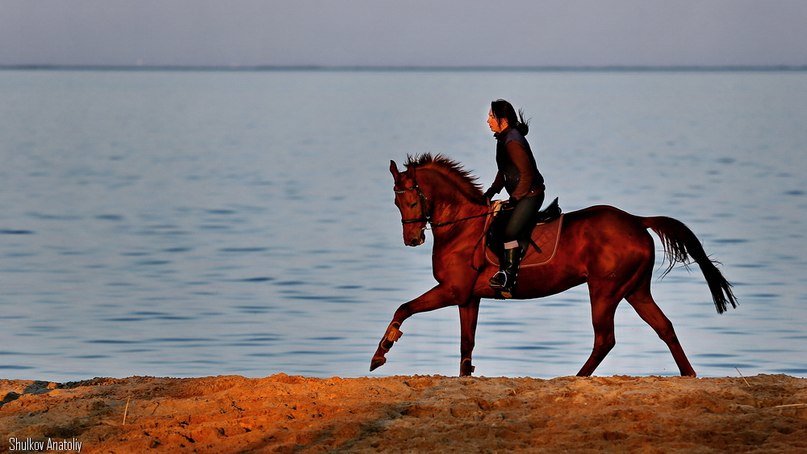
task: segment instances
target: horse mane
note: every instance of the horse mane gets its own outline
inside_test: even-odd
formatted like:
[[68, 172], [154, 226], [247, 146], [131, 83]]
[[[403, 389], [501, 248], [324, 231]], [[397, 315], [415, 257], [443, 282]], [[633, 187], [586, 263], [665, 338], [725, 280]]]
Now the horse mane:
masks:
[[433, 156], [429, 153], [418, 155], [408, 155], [407, 160], [404, 165], [408, 168], [420, 168], [434, 170], [445, 176], [471, 200], [477, 203], [484, 203], [484, 196], [482, 188], [477, 181], [477, 177], [467, 170], [459, 163], [441, 154], [438, 154]]

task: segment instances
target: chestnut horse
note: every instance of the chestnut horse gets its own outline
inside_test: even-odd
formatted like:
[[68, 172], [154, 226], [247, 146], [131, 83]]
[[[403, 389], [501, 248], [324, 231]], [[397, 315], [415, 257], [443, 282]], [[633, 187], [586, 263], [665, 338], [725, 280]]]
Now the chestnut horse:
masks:
[[[647, 229], [653, 230], [661, 238], [669, 266], [664, 274], [670, 271], [676, 262], [687, 264], [691, 259], [699, 265], [710, 289], [718, 313], [725, 312], [728, 303], [737, 306], [730, 284], [707, 256], [698, 238], [680, 221], [667, 217], [638, 217], [610, 206], [594, 206], [565, 214], [555, 256], [545, 264], [522, 269], [512, 296], [518, 299], [542, 297], [558, 293], [584, 283], [588, 284], [595, 337], [591, 355], [576, 375], [590, 376], [615, 344], [614, 315], [620, 301], [625, 298], [666, 344], [683, 376], [696, 375], [681, 346], [672, 325], [653, 299], [650, 289], [655, 254], [653, 240]], [[402, 215], [404, 243], [410, 247], [424, 244], [427, 225], [431, 225], [434, 239], [433, 254], [433, 273], [438, 285], [397, 309], [371, 361], [371, 371], [386, 363], [385, 355], [401, 335], [400, 326], [411, 315], [450, 306], [459, 306], [461, 341], [460, 376], [470, 376], [474, 369], [471, 360], [481, 298], [496, 297], [488, 282], [497, 269], [478, 256], [484, 253], [480, 240], [484, 235], [491, 209], [475, 179], [457, 163], [443, 156], [426, 154], [419, 157], [410, 157], [402, 173], [391, 160], [390, 170], [394, 179], [395, 203]]]

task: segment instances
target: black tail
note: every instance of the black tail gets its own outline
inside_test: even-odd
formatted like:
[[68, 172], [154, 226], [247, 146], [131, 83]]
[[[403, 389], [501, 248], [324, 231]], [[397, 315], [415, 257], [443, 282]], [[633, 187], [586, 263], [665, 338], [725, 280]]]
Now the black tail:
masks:
[[662, 277], [669, 273], [676, 263], [682, 263], [686, 266], [693, 260], [699, 265], [710, 289], [717, 312], [722, 313], [726, 311], [728, 302], [733, 308], [737, 308], [737, 302], [732, 290], [732, 286], [725, 278], [716, 266], [716, 262], [710, 259], [706, 254], [700, 241], [688, 227], [678, 220], [667, 217], [650, 217], [641, 218], [644, 226], [653, 230], [661, 239], [664, 247], [665, 257], [669, 264]]

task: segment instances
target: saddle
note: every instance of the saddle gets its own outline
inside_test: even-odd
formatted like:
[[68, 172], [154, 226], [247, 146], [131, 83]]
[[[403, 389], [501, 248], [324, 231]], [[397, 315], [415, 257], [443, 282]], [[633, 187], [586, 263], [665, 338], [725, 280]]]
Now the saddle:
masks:
[[[546, 208], [536, 213], [536, 223], [529, 235], [520, 238], [519, 242], [524, 253], [520, 268], [544, 263], [553, 257], [556, 248], [563, 216], [556, 197]], [[486, 234], [486, 258], [492, 264], [498, 266], [503, 247], [501, 237], [513, 211], [502, 208], [503, 201], [498, 203], [501, 205], [494, 207], [494, 215]]]

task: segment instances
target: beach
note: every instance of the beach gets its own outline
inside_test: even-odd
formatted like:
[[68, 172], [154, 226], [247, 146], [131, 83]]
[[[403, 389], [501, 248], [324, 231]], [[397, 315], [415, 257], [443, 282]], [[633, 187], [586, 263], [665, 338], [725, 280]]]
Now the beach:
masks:
[[582, 378], [564, 377], [551, 379], [492, 377], [397, 376], [378, 378], [315, 378], [278, 374], [263, 378], [224, 376], [196, 378], [101, 378], [64, 384], [29, 380], [0, 380], [0, 452], [39, 451], [39, 446], [60, 446], [59, 452], [293, 452], [346, 451], [350, 452], [407, 451], [499, 452], [514, 451], [580, 452], [609, 451], [676, 452], [804, 452], [807, 448], [807, 379], [781, 375], [722, 378], [639, 377], [623, 376]]

